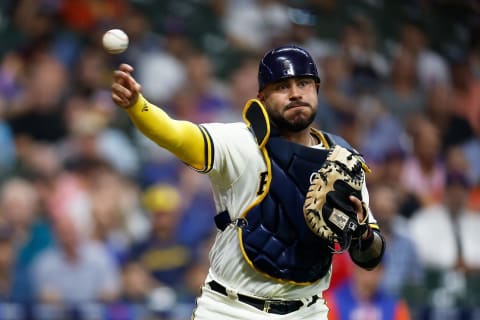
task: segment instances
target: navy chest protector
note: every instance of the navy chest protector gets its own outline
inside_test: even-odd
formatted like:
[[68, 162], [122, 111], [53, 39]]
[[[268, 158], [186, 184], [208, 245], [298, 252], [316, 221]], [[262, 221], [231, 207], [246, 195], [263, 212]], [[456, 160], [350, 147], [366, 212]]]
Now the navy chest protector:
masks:
[[[244, 111], [244, 117], [255, 135], [260, 147], [265, 149], [264, 155], [266, 162], [270, 163], [269, 178], [269, 189], [264, 191], [264, 196], [262, 201], [243, 214], [243, 223], [239, 224], [240, 240], [243, 254], [248, 263], [256, 270], [269, 277], [282, 281], [298, 284], [307, 284], [317, 281], [326, 275], [330, 268], [332, 257], [331, 244], [312, 233], [306, 224], [303, 214], [303, 206], [310, 181], [311, 174], [319, 169], [327, 157], [328, 150], [312, 148], [290, 142], [278, 136], [271, 135], [267, 115], [262, 105], [256, 100], [251, 100]], [[216, 225], [223, 230], [230, 222], [228, 212], [224, 211], [216, 216]], [[330, 135], [330, 143], [335, 143]], [[341, 140], [340, 144], [347, 143]]]

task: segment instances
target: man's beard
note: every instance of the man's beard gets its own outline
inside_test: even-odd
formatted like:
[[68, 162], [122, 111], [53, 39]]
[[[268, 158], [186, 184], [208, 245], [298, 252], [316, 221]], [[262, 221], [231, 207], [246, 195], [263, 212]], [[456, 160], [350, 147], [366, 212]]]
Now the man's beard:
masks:
[[313, 122], [316, 116], [316, 112], [312, 110], [312, 112], [308, 118], [298, 117], [293, 120], [288, 120], [284, 117], [278, 112], [273, 112], [270, 109], [269, 116], [271, 121], [277, 128], [281, 132], [299, 132], [309, 127]]

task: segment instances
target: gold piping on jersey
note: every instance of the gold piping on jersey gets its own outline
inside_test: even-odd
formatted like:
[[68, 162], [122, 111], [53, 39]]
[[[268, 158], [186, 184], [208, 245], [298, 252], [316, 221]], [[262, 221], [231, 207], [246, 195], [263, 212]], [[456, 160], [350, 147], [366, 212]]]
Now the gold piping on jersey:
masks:
[[311, 134], [318, 138], [324, 148], [330, 148], [330, 145], [324, 135], [321, 131], [314, 128], [311, 128]]
[[[266, 144], [269, 138], [270, 134], [270, 123], [268, 114], [263, 104], [257, 99], [250, 99], [245, 105], [242, 114], [242, 116], [244, 120], [247, 125], [247, 127], [251, 129], [251, 123], [247, 117], [246, 115], [249, 108], [255, 103], [259, 106], [262, 113], [264, 117], [266, 129], [266, 134], [262, 141], [257, 141], [257, 143], [260, 147], [261, 150]], [[257, 139], [258, 138], [254, 135], [255, 139]]]
[[204, 140], [205, 146], [204, 153], [205, 151], [205, 162], [204, 169], [202, 170], [195, 170], [202, 173], [207, 173], [212, 170], [213, 166], [214, 152], [214, 144], [212, 143], [212, 139], [210, 135], [206, 129], [201, 125], [198, 126], [202, 134]]
[[378, 224], [373, 223], [369, 223], [369, 225], [372, 229], [376, 229], [376, 230], [380, 231], [380, 229], [378, 225]]

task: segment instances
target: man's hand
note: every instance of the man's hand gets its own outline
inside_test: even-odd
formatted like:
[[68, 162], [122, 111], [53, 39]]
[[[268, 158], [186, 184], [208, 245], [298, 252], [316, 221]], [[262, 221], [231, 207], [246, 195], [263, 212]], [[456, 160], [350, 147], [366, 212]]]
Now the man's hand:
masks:
[[141, 91], [141, 85], [137, 83], [131, 74], [134, 70], [133, 67], [127, 64], [121, 64], [118, 70], [114, 70], [114, 78], [112, 86], [112, 99], [118, 106], [126, 109], [130, 107], [135, 104]]
[[[348, 197], [350, 198], [349, 199], [352, 203], [354, 208], [357, 215], [357, 219], [360, 224], [364, 224], [368, 223], [367, 218], [367, 213], [363, 205], [362, 201], [358, 198], [352, 195]], [[360, 235], [362, 239], [364, 239], [369, 235], [369, 231], [368, 228]]]
[[357, 239], [368, 235], [367, 211], [363, 206], [361, 193], [364, 180], [364, 171], [361, 157], [336, 144], [329, 152], [325, 161], [322, 166], [313, 176], [305, 201], [303, 210], [306, 223], [313, 233], [331, 243], [339, 243], [342, 251], [348, 249], [352, 239]]

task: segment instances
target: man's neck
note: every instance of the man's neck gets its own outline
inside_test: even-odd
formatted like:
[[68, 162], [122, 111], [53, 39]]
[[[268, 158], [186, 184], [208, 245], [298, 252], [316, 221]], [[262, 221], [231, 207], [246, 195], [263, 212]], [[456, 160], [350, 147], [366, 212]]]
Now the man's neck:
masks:
[[310, 128], [306, 128], [308, 129], [303, 130], [300, 132], [296, 132], [282, 133], [282, 136], [289, 141], [306, 146], [312, 146], [318, 144], [318, 142], [316, 138], [311, 134], [311, 132]]

